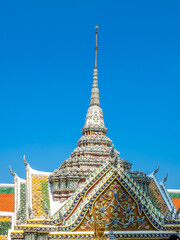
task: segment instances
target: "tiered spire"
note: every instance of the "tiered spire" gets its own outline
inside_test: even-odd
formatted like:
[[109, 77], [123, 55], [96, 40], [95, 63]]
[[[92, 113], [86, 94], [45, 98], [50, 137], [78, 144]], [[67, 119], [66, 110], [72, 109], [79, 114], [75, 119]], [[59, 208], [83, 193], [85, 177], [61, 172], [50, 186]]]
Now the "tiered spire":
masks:
[[83, 136], [86, 132], [88, 136], [90, 134], [92, 133], [89, 131], [97, 132], [101, 133], [106, 134], [107, 130], [106, 126], [105, 128], [103, 113], [101, 108], [100, 107], [99, 93], [98, 82], [97, 62], [97, 32], [98, 26], [96, 26], [95, 39], [95, 62], [93, 74], [93, 82], [91, 92], [90, 104], [90, 108], [88, 109], [86, 117], [85, 124], [82, 130]]
[[96, 33], [95, 49], [95, 62], [93, 76], [93, 83], [91, 93], [91, 97], [90, 106], [100, 106], [99, 94], [98, 81], [97, 63], [97, 48], [98, 50], [97, 45], [97, 32], [98, 26], [96, 26], [96, 30], [95, 35]]
[[[105, 127], [103, 113], [102, 109], [100, 108], [99, 93], [98, 83], [97, 62], [97, 32], [98, 26], [96, 26], [95, 39], [95, 60], [93, 76], [93, 81], [91, 93], [90, 107], [89, 107], [86, 115], [85, 124], [82, 130], [83, 135], [79, 140], [77, 146], [71, 154], [69, 158], [62, 163], [58, 170], [55, 170], [50, 176], [50, 180], [55, 186], [59, 181], [60, 186], [64, 186], [65, 182], [63, 181], [66, 179], [68, 187], [73, 178], [75, 180], [79, 179], [78, 185], [85, 181], [91, 174], [103, 164], [109, 162], [110, 152], [112, 157], [118, 156], [119, 152], [113, 147], [112, 152], [110, 147], [112, 142], [111, 139], [106, 136], [107, 128]], [[65, 189], [60, 190], [56, 195], [58, 199], [62, 197], [67, 198], [71, 195], [73, 191], [67, 191], [67, 195], [64, 190]], [[130, 169], [130, 164], [124, 160], [121, 160], [116, 157], [116, 165], [119, 160], [124, 169]]]

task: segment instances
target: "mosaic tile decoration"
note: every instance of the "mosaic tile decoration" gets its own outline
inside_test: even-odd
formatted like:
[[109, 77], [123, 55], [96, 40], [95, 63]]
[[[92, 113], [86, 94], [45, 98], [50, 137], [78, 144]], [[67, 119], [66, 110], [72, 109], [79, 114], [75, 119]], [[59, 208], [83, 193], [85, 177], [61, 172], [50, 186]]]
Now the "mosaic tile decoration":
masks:
[[108, 231], [112, 230], [115, 231], [119, 231], [125, 229], [128, 231], [138, 230], [142, 231], [149, 230], [156, 230], [149, 222], [143, 211], [140, 215], [137, 208], [137, 205], [134, 200], [117, 180], [114, 180], [110, 186], [104, 190], [104, 191], [96, 201], [93, 207], [93, 211], [92, 215], [85, 215], [84, 219], [80, 226], [78, 227], [77, 231], [93, 231], [94, 221], [92, 220], [98, 220], [101, 215], [103, 219], [105, 224], [105, 229]]
[[160, 192], [153, 179], [152, 179], [149, 186], [150, 188], [150, 193], [151, 193], [150, 195], [152, 203], [154, 203], [154, 206], [164, 214], [168, 211], [169, 213], [169, 210]]
[[21, 223], [25, 223], [26, 221], [26, 183], [20, 183], [20, 210], [19, 208], [20, 212], [20, 219]]
[[0, 240], [7, 240], [8, 229], [12, 228], [11, 227], [12, 221], [12, 217], [10, 216], [0, 216]]
[[[153, 233], [155, 234], [149, 233], [151, 234], [144, 233], [138, 234], [140, 233], [134, 233], [130, 234], [124, 233], [120, 233], [122, 234], [114, 234], [117, 240], [120, 239], [153, 239], [169, 239], [170, 234], [166, 233]], [[81, 239], [88, 240], [94, 237], [94, 235], [92, 234], [67, 234], [60, 234], [54, 235], [50, 235], [49, 239], [63, 239], [61, 240], [70, 239]], [[104, 236], [108, 238], [109, 236], [108, 234], [104, 234], [106, 235]]]
[[[92, 197], [87, 201], [87, 197], [84, 198], [91, 187], [96, 181], [96, 177], [98, 179], [106, 172], [105, 176], [109, 175], [110, 172], [107, 170], [112, 167], [108, 164], [102, 171], [97, 174], [95, 178], [85, 185], [81, 191], [74, 198], [70, 199], [74, 201], [68, 203], [63, 207], [65, 211], [63, 215], [65, 218], [68, 226], [60, 226], [59, 231], [73, 231], [80, 223], [83, 219], [84, 215], [88, 209], [92, 209], [93, 203], [97, 198], [112, 181], [116, 178], [120, 179], [119, 180], [125, 188], [128, 193], [133, 197], [137, 204], [140, 212], [143, 210], [153, 226], [157, 229], [165, 231], [166, 230], [173, 230], [180, 229], [180, 221], [168, 221], [169, 224], [176, 224], [173, 226], [165, 226], [165, 227], [161, 225], [162, 214], [156, 210], [153, 206], [150, 200], [147, 196], [144, 196], [140, 189], [136, 185], [130, 177], [129, 175], [125, 174], [122, 170], [118, 170], [119, 173], [114, 173], [111, 170], [111, 176], [106, 179], [101, 187], [98, 187], [98, 191], [93, 193]], [[59, 218], [55, 220], [48, 220], [38, 221], [32, 220], [30, 224], [50, 224], [55, 225], [61, 222]], [[77, 205], [80, 199], [85, 199], [82, 201], [85, 201], [83, 205], [79, 207]], [[74, 220], [73, 220], [71, 215], [74, 210], [77, 214]], [[23, 230], [27, 229], [25, 226]], [[74, 222], [75, 219], [77, 220]]]
[[[22, 231], [20, 234], [16, 232], [12, 233], [12, 238], [22, 238], [24, 232], [39, 232], [43, 233], [50, 232], [49, 239], [67, 239], [71, 238], [70, 234], [66, 235], [66, 232], [72, 232], [72, 238], [77, 239], [81, 239], [81, 236], [76, 232], [81, 223], [84, 221], [87, 212], [90, 211], [91, 212], [95, 203], [99, 197], [106, 192], [109, 186], [116, 190], [116, 186], [112, 185], [113, 181], [118, 181], [122, 186], [129, 196], [135, 201], [137, 208], [138, 213], [140, 214], [144, 213], [146, 217], [140, 220], [144, 221], [147, 218], [149, 222], [156, 230], [161, 231], [162, 234], [152, 234], [146, 233], [142, 230], [142, 234], [134, 234], [125, 235], [126, 229], [122, 237], [117, 234], [118, 239], [126, 238], [132, 239], [130, 238], [143, 239], [168, 239], [168, 234], [172, 234], [172, 231], [175, 231], [180, 230], [180, 221], [174, 220], [168, 220], [167, 225], [161, 225], [162, 215], [153, 205], [149, 197], [143, 194], [142, 190], [138, 186], [133, 180], [130, 175], [119, 168], [114, 171], [109, 163], [105, 168], [101, 171], [92, 179], [84, 185], [80, 191], [63, 206], [64, 212], [63, 216], [66, 220], [66, 225], [59, 225], [60, 219], [31, 220], [31, 225], [17, 226], [15, 227], [15, 231]], [[41, 200], [41, 207], [43, 207], [43, 200], [48, 199], [44, 197], [47, 193], [45, 189], [48, 189], [47, 185], [39, 182], [45, 182], [44, 176], [38, 177], [40, 176], [36, 176], [36, 178], [33, 178], [37, 186], [37, 178], [38, 180], [38, 188], [36, 185], [36, 191], [40, 192]], [[82, 239], [86, 239], [87, 235], [82, 233]], [[92, 191], [89, 195], [88, 191], [94, 186]], [[47, 226], [43, 226], [38, 226], [38, 224], [44, 224]], [[56, 233], [54, 232], [64, 232], [64, 234]], [[45, 188], [42, 191], [42, 185]], [[96, 180], [101, 179], [100, 182]], [[78, 200], [82, 201], [78, 204], [76, 204], [80, 201]], [[136, 221], [140, 221], [137, 218]], [[102, 174], [104, 176], [101, 178]], [[166, 231], [171, 231], [169, 233]], [[77, 236], [77, 238], [73, 236]]]
[[32, 175], [32, 204], [33, 216], [36, 217], [46, 217], [45, 210], [44, 208], [46, 203], [47, 206], [49, 210], [50, 208], [49, 194], [48, 181], [48, 177], [43, 175]]

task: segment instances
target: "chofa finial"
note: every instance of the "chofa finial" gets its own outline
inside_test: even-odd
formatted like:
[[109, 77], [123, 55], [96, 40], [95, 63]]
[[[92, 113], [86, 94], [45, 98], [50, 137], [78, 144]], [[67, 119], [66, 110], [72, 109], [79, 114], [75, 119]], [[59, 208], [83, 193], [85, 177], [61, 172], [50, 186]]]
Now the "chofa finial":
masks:
[[168, 176], [168, 172], [165, 177], [165, 178], [160, 182], [164, 184], [166, 181]]
[[15, 172], [13, 172], [10, 165], [9, 166], [9, 170], [11, 174], [11, 175], [15, 177], [16, 176]]
[[112, 159], [115, 155], [114, 149], [114, 145], [113, 143], [110, 151], [110, 156]]
[[28, 163], [25, 158], [25, 156], [24, 154], [23, 158], [25, 166], [28, 166]]
[[159, 163], [157, 169], [156, 168], [153, 172], [154, 176], [158, 171], [160, 166]]

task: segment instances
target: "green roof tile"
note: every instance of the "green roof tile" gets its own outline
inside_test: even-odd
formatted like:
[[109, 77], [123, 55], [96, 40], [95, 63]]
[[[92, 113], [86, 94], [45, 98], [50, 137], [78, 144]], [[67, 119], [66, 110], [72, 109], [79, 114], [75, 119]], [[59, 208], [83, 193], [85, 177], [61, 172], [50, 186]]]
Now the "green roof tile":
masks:
[[169, 193], [170, 197], [173, 198], [180, 198], [180, 193], [171, 193], [173, 192]]
[[4, 193], [9, 194], [14, 194], [14, 187], [0, 187], [0, 194]]

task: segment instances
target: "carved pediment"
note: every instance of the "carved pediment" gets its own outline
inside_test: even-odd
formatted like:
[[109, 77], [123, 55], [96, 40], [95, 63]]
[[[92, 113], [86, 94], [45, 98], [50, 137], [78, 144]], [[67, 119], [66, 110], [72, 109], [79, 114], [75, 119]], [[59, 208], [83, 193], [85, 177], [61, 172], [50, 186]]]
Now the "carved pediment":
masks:
[[95, 202], [93, 208], [92, 214], [88, 211], [85, 216], [81, 224], [77, 230], [80, 231], [91, 231], [94, 227], [94, 221], [98, 221], [101, 216], [105, 224], [105, 230], [108, 231], [112, 230], [115, 231], [135, 231], [156, 230], [151, 224], [145, 215], [143, 211], [139, 212], [137, 204], [131, 195], [127, 192], [119, 181], [116, 178], [110, 185], [109, 187], [105, 189]]

